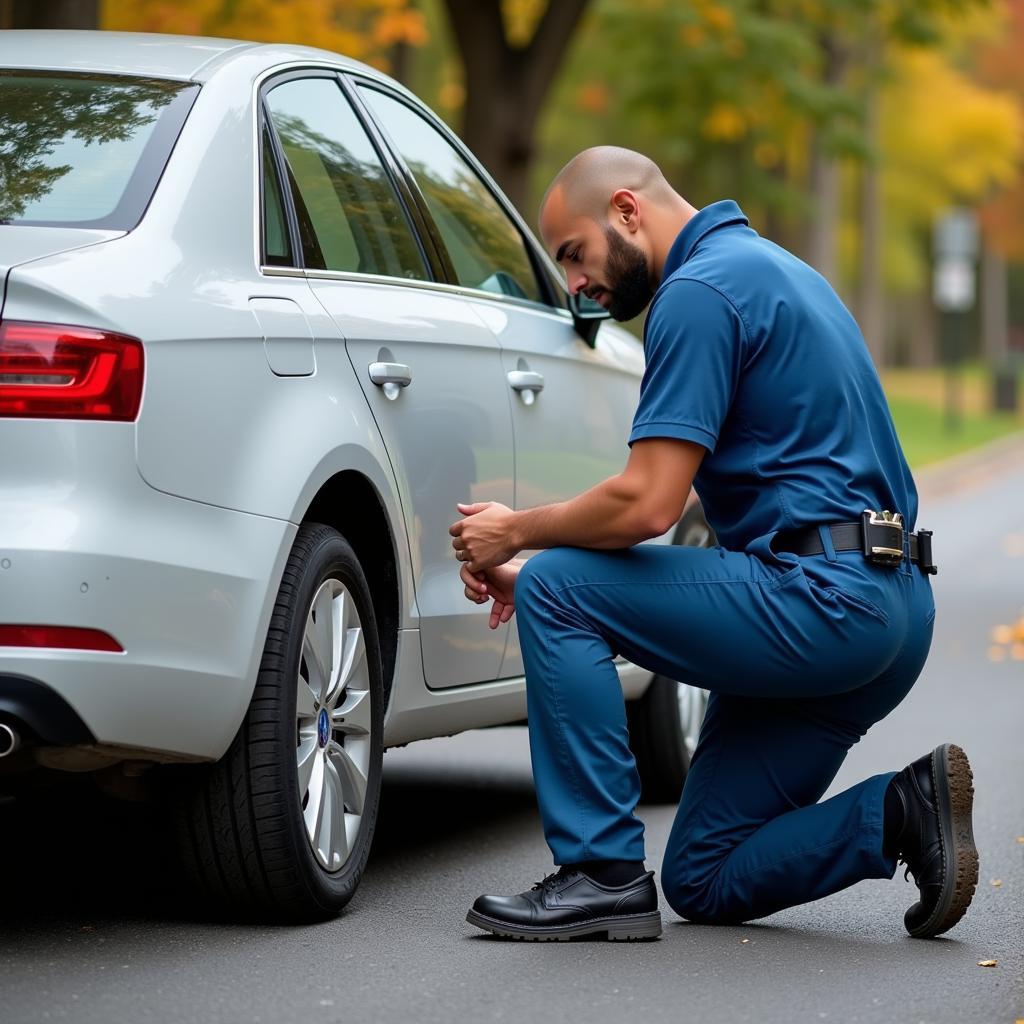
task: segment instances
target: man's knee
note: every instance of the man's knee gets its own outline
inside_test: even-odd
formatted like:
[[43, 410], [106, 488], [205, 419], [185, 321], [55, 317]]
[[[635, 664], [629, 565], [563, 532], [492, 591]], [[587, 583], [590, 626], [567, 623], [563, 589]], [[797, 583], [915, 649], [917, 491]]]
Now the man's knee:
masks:
[[554, 594], [571, 549], [553, 548], [539, 552], [527, 560], [518, 573], [515, 585], [515, 598], [517, 606], [532, 607], [540, 600], [549, 600]]
[[705, 924], [734, 924], [746, 919], [743, 907], [737, 893], [731, 893], [725, 884], [722, 870], [726, 856], [713, 863], [696, 863], [696, 859], [688, 861], [685, 857], [674, 862], [666, 858], [661, 874], [661, 887], [667, 901], [675, 913], [691, 922]]
[[661, 880], [661, 887], [667, 901], [676, 914], [690, 921], [703, 922], [707, 920], [710, 909], [709, 892], [713, 884], [682, 867], [670, 868], [667, 864], [662, 867]]

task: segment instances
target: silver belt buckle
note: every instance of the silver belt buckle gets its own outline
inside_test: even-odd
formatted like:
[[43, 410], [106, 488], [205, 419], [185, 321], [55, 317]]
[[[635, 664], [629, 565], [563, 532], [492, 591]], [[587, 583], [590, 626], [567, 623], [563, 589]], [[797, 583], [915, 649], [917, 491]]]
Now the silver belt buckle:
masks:
[[892, 513], [887, 510], [880, 512], [867, 508], [862, 514], [863, 555], [872, 563], [891, 567], [899, 564], [904, 556], [904, 520], [900, 513]]

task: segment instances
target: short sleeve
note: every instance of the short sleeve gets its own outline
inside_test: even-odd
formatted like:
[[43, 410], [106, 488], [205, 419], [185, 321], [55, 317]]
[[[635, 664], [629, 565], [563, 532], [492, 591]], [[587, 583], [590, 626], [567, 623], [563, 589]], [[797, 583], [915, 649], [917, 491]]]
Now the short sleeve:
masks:
[[646, 366], [628, 445], [648, 437], [666, 437], [696, 442], [713, 452], [737, 387], [742, 361], [743, 324], [732, 303], [713, 287], [693, 279], [680, 279], [669, 282], [657, 297], [647, 320], [644, 342]]

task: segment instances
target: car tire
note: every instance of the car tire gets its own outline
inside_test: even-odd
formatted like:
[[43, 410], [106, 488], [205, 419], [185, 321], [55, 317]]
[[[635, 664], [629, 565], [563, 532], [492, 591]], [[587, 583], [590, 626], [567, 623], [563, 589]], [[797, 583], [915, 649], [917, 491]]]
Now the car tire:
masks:
[[[244, 719], [226, 755], [190, 783], [178, 799], [178, 844], [188, 879], [208, 899], [275, 919], [316, 920], [335, 915], [349, 902], [359, 884], [370, 848], [379, 806], [382, 764], [384, 692], [378, 635], [368, 585], [354, 550], [336, 530], [321, 524], [303, 524], [296, 537], [276, 599], [253, 696]], [[354, 654], [346, 676], [345, 658]], [[331, 632], [317, 624], [331, 622]]]
[[[680, 799], [707, 704], [707, 690], [681, 683], [661, 675], [655, 675], [642, 697], [626, 704], [630, 741], [641, 782], [641, 799], [647, 803], [675, 803]], [[693, 505], [682, 518], [673, 537], [673, 544], [693, 546], [714, 546], [715, 539], [699, 505]]]

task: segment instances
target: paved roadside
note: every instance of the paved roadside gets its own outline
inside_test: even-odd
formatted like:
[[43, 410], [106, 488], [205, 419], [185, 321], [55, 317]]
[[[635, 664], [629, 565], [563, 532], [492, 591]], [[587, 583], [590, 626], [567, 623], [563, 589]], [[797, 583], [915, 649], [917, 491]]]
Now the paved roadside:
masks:
[[[917, 891], [901, 878], [861, 883], [825, 900], [742, 927], [698, 927], [681, 921], [664, 905], [665, 935], [657, 943], [508, 944], [485, 936], [464, 923], [465, 910], [478, 893], [513, 890], [550, 870], [534, 799], [525, 729], [479, 731], [390, 751], [385, 758], [385, 789], [377, 841], [362, 887], [345, 915], [323, 925], [289, 928], [201, 919], [172, 902], [162, 828], [151, 809], [40, 797], [17, 810], [0, 807], [0, 887], [0, 1021], [11, 1024], [64, 1020], [82, 1024], [291, 1024], [521, 1022], [780, 1024], [1013, 1024], [1024, 1015], [1024, 778], [1024, 653], [994, 630], [1024, 614], [1024, 459], [1008, 438], [960, 463], [922, 473], [922, 521], [935, 531], [937, 625], [935, 643], [923, 676], [906, 701], [853, 748], [831, 791], [836, 792], [880, 770], [896, 769], [945, 740], [960, 742], [973, 760], [977, 791], [975, 826], [981, 857], [981, 884], [966, 919], [944, 938], [925, 942], [907, 938], [901, 917]], [[671, 806], [643, 806], [650, 866], [657, 868], [674, 814]]]

